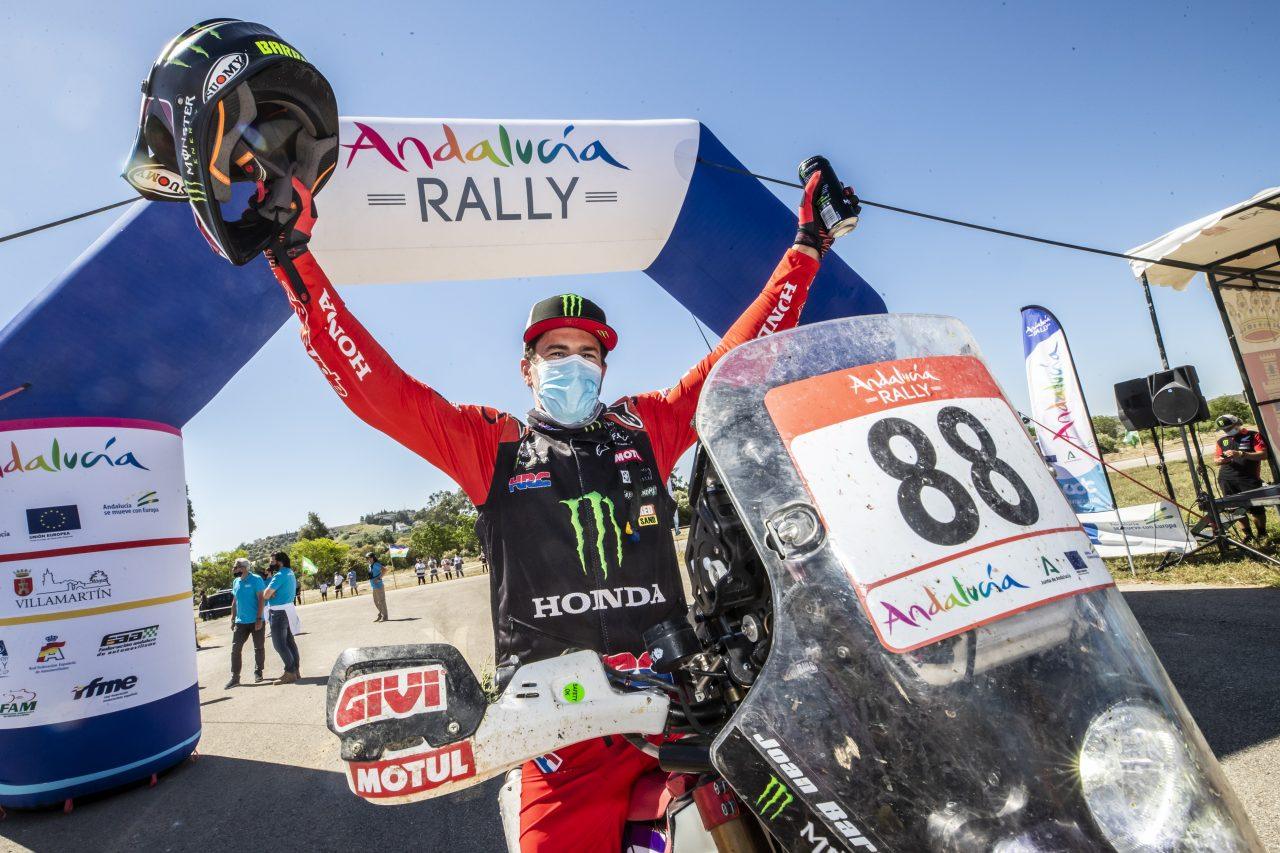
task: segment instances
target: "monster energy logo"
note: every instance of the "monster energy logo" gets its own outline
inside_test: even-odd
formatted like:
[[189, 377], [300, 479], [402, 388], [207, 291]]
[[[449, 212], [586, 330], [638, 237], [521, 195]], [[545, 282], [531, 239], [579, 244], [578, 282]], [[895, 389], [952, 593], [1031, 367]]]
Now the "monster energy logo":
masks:
[[608, 563], [605, 542], [606, 514], [615, 541], [617, 564], [620, 568], [623, 558], [621, 532], [614, 513], [614, 505], [612, 501], [598, 492], [594, 491], [581, 497], [559, 501], [569, 509], [571, 521], [576, 538], [577, 552], [584, 574], [588, 573], [585, 555], [585, 532], [579, 510], [586, 503], [592, 516], [596, 533], [595, 544], [596, 554], [602, 568], [604, 578], [608, 578]]
[[[794, 799], [787, 786], [771, 775], [768, 785], [756, 801], [756, 806], [762, 816], [766, 817], [771, 821], [777, 818]], [[772, 807], [773, 813], [768, 813]]]
[[581, 296], [573, 294], [564, 294], [561, 296], [562, 302], [562, 314], [565, 316], [576, 316], [580, 317], [582, 314], [583, 300]]

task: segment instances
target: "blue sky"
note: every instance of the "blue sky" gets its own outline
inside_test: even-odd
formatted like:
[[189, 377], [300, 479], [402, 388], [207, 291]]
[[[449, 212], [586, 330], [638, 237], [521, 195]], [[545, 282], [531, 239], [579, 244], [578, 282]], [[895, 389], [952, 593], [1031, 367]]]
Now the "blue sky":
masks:
[[[819, 150], [869, 199], [1120, 250], [1277, 183], [1275, 73], [1266, 60], [1280, 25], [1280, 5], [1272, 3], [934, 2], [804, 4], [729, 2], [618, 4], [419, 3], [14, 3], [0, 11], [0, 55], [6, 56], [0, 140], [0, 234], [129, 196], [117, 174], [135, 132], [139, 83], [163, 42], [192, 22], [219, 15], [256, 19], [275, 27], [320, 66], [334, 85], [343, 114], [531, 118], [699, 118], [752, 169], [789, 178], [800, 159]], [[351, 521], [362, 511], [422, 504], [430, 492], [449, 485], [444, 476], [348, 414], [301, 351], [292, 320], [185, 430], [188, 477], [200, 524], [193, 547], [199, 555], [299, 525], [311, 509], [333, 524]], [[1033, 301], [1054, 310], [1068, 330], [1093, 412], [1114, 412], [1111, 385], [1159, 366], [1142, 296], [1124, 263], [871, 211], [837, 250], [885, 296], [891, 310], [954, 314], [969, 325], [1016, 406], [1026, 399], [1017, 309]], [[531, 301], [569, 286], [605, 305], [625, 344], [611, 363], [605, 396], [666, 386], [706, 350], [687, 313], [642, 274], [603, 277], [346, 288], [349, 305], [409, 370], [457, 401], [489, 403], [523, 414], [529, 400], [516, 372], [519, 330]], [[1199, 280], [1183, 293], [1156, 293], [1172, 362], [1196, 364], [1209, 395], [1241, 390], [1211, 298]], [[110, 222], [109, 214], [0, 246], [0, 321], [7, 321], [71, 262]], [[644, 359], [627, 356], [626, 341], [656, 342]]]

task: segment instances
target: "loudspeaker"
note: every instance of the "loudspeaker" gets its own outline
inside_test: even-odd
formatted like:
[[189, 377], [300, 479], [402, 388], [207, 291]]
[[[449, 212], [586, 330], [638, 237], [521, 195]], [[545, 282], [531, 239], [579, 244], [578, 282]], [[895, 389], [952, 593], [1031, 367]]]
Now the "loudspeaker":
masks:
[[1152, 374], [1148, 379], [1152, 409], [1157, 420], [1162, 424], [1183, 425], [1208, 420], [1210, 416], [1208, 405], [1199, 388], [1197, 372], [1193, 366], [1187, 365]]
[[1117, 383], [1114, 387], [1119, 419], [1126, 429], [1132, 431], [1149, 429], [1160, 426], [1152, 408], [1152, 400], [1147, 378], [1137, 378]]

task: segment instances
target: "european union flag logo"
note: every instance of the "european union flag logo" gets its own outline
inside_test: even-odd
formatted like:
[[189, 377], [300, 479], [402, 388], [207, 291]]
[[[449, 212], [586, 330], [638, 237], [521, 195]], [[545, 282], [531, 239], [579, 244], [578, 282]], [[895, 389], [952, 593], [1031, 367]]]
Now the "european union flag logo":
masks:
[[29, 534], [34, 535], [79, 530], [81, 526], [77, 505], [58, 506], [26, 509], [26, 514]]

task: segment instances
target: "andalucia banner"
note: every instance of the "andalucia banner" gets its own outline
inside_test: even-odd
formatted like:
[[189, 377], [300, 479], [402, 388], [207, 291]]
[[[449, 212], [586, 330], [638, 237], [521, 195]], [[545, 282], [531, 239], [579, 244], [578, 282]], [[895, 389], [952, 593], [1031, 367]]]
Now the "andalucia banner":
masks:
[[1053, 313], [1039, 305], [1022, 308], [1023, 338], [1030, 402], [1030, 416], [1037, 422], [1036, 438], [1044, 458], [1052, 468], [1059, 486], [1077, 514], [1115, 510], [1115, 501], [1102, 464], [1095, 458], [1100, 456], [1089, 415], [1064, 331]]

